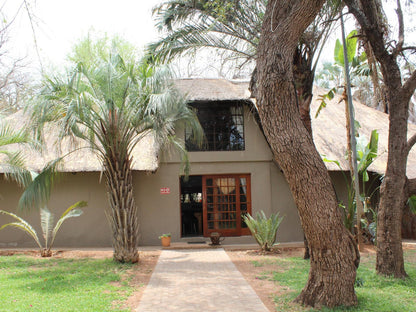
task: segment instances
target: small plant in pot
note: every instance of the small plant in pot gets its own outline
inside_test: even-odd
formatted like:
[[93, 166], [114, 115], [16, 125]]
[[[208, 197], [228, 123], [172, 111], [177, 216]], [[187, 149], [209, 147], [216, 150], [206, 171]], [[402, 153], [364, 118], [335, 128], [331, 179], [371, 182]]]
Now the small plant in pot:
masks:
[[165, 247], [169, 247], [171, 242], [171, 234], [169, 233], [165, 234], [161, 234], [163, 235], [159, 236], [159, 239], [161, 239], [162, 246]]

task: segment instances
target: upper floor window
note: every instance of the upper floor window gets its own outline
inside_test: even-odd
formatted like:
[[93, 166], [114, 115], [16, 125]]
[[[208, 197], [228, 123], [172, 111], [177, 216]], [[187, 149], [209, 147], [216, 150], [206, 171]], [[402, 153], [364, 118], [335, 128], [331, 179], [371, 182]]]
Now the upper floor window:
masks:
[[244, 130], [244, 108], [242, 104], [231, 102], [208, 102], [206, 103], [198, 103], [190, 104], [195, 108], [200, 123], [204, 131], [205, 137], [203, 144], [200, 148], [191, 141], [192, 136], [192, 131], [188, 129], [185, 130], [185, 138], [188, 151], [240, 151], [245, 149]]

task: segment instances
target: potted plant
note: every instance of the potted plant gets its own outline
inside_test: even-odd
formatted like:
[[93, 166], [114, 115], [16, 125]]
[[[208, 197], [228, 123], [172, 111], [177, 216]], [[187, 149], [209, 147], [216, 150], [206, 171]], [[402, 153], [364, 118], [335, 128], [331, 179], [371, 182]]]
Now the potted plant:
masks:
[[163, 235], [159, 236], [159, 239], [161, 239], [162, 246], [165, 247], [169, 247], [171, 242], [171, 234], [169, 233], [165, 234], [161, 234]]

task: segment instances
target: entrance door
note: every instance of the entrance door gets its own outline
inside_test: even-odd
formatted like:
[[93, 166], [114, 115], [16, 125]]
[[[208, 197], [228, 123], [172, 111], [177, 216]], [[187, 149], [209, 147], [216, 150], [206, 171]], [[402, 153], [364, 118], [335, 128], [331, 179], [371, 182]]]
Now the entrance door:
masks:
[[243, 175], [217, 175], [203, 176], [202, 182], [203, 186], [203, 209], [204, 231], [204, 236], [208, 236], [213, 232], [218, 232], [225, 236], [238, 236], [250, 233], [242, 218], [245, 213], [251, 213], [251, 198], [250, 175], [246, 174]]

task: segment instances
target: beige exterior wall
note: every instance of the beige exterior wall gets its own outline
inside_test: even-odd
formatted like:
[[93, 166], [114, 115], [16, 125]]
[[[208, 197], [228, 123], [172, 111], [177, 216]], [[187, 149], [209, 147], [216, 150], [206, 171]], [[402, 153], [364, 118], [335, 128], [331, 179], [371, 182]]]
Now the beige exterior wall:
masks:
[[[278, 167], [272, 160], [272, 155], [264, 137], [246, 107], [245, 118], [245, 140], [246, 150], [239, 152], [190, 152], [191, 166], [191, 175], [219, 174], [251, 174], [252, 213], [262, 210], [268, 215], [272, 212], [280, 211], [285, 217], [278, 232], [278, 241], [282, 242], [303, 240], [298, 214], [288, 186]], [[104, 181], [100, 182], [100, 173], [77, 173], [75, 174], [65, 174], [62, 179], [56, 186], [48, 207], [55, 212], [56, 220], [68, 206], [80, 200], [88, 200], [88, 207], [84, 208], [84, 215], [66, 221], [57, 236], [54, 247], [111, 247], [110, 233], [104, 211], [107, 204]], [[162, 157], [161, 165], [156, 173], [135, 172], [133, 176], [135, 196], [139, 211], [140, 234], [139, 245], [159, 245], [159, 234], [170, 232], [174, 242], [186, 240], [181, 238], [180, 181], [180, 161], [177, 155], [171, 153]], [[36, 247], [29, 236], [18, 229], [8, 228], [0, 232], [0, 247]], [[0, 181], [0, 209], [15, 211], [21, 191], [15, 184], [8, 181]], [[38, 211], [23, 215], [33, 225], [41, 236]], [[251, 236], [226, 238], [225, 243], [253, 243]], [[0, 225], [13, 220], [8, 217], [0, 215]], [[160, 195], [160, 188], [170, 187], [170, 194]]]
[[[245, 151], [219, 152], [189, 152], [191, 167], [190, 175], [235, 174], [251, 174], [252, 214], [262, 210], [268, 215], [272, 212], [280, 211], [285, 217], [278, 232], [278, 240], [283, 242], [292, 241], [303, 241], [303, 236], [296, 206], [295, 206], [287, 183], [278, 167], [272, 160], [272, 154], [265, 139], [248, 107], [245, 107]], [[142, 173], [135, 181], [136, 198], [140, 208], [147, 207], [140, 210], [141, 230], [141, 244], [159, 244], [158, 236], [163, 233], [172, 233], [172, 241], [181, 241], [181, 232], [180, 187], [179, 179], [180, 175], [180, 159], [178, 155], [171, 151], [161, 157], [161, 165], [156, 174], [146, 176]], [[244, 236], [240, 237], [227, 237], [225, 243], [255, 243], [251, 236]], [[170, 195], [160, 195], [160, 189], [166, 187], [170, 188]]]
[[[106, 247], [111, 246], [111, 238], [104, 210], [107, 205], [107, 200], [104, 182], [99, 182], [100, 173], [78, 173], [74, 174], [64, 174], [54, 188], [48, 207], [55, 214], [55, 221], [57, 221], [62, 213], [71, 205], [78, 201], [84, 200], [88, 202], [88, 206], [83, 208], [84, 214], [79, 217], [66, 220], [61, 227], [56, 237], [54, 246], [59, 247]], [[35, 242], [25, 233], [21, 230], [9, 227], [0, 231], [0, 247], [36, 247]], [[2, 180], [0, 183], [0, 209], [10, 211], [16, 214], [18, 199], [22, 191], [13, 183]], [[18, 211], [17, 214], [29, 222], [36, 230], [41, 241], [43, 241], [42, 233], [40, 227], [40, 221], [39, 212], [35, 211], [29, 212], [22, 212]], [[11, 217], [0, 215], [0, 225], [14, 221]]]

